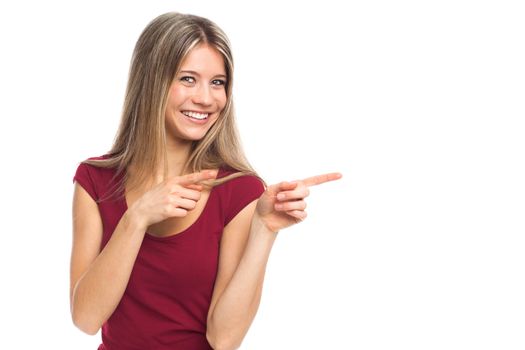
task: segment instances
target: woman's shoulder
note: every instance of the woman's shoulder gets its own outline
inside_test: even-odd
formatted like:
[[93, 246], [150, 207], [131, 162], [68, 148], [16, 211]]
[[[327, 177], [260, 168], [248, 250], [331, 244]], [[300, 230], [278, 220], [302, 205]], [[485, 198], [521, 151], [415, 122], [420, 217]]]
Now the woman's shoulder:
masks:
[[111, 171], [118, 167], [113, 164], [112, 158], [111, 154], [104, 154], [102, 155], [89, 157], [79, 162], [79, 166], [83, 166], [92, 168], [99, 171]]
[[117, 175], [116, 168], [109, 165], [106, 161], [112, 157], [107, 154], [102, 154], [104, 155], [90, 157], [80, 162], [77, 167], [73, 180], [77, 182], [97, 201], [111, 188], [120, 182]]
[[224, 166], [219, 167], [218, 172], [217, 179], [229, 179], [223, 183], [233, 182], [255, 181], [264, 183], [260, 177], [255, 172], [251, 172], [243, 171], [236, 169], [226, 165], [222, 165]]
[[265, 191], [265, 182], [255, 173], [242, 171], [229, 167], [223, 167], [225, 166], [219, 168], [217, 179], [220, 183], [216, 186], [222, 189], [220, 191], [224, 191], [230, 195], [237, 195], [240, 193], [248, 193], [252, 192], [261, 193]]
[[102, 155], [89, 157], [81, 162], [82, 163], [84, 163], [90, 161], [103, 161], [111, 158], [111, 154], [110, 154], [107, 153]]
[[78, 163], [76, 173], [79, 174], [84, 173], [89, 174], [90, 177], [100, 179], [100, 180], [112, 178], [115, 174], [117, 167], [111, 165], [108, 161], [112, 156], [108, 154], [104, 154], [102, 155], [89, 157], [83, 160]]
[[217, 186], [217, 189], [220, 194], [225, 217], [225, 225], [229, 223], [237, 214], [243, 208], [248, 204], [261, 196], [265, 189], [265, 185], [261, 178], [254, 173], [239, 171], [239, 170], [227, 167], [223, 167], [219, 169], [218, 179], [223, 179], [224, 182]]

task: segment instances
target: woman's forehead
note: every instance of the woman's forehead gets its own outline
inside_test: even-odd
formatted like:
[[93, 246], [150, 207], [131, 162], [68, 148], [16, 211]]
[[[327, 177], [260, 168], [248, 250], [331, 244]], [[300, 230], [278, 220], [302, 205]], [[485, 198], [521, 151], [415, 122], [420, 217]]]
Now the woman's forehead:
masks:
[[205, 44], [199, 44], [199, 45], [190, 50], [189, 52], [183, 60], [180, 67], [180, 72], [185, 71], [197, 75], [206, 75], [211, 76], [222, 75], [226, 76], [225, 62], [221, 53], [213, 47]]

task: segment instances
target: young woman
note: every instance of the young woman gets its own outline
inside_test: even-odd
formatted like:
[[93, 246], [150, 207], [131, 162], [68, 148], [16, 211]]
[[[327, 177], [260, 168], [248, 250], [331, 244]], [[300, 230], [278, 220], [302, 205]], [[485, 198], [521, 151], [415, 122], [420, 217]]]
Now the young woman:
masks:
[[304, 219], [308, 187], [340, 178], [338, 173], [315, 176], [301, 181], [285, 182], [266, 187], [244, 157], [235, 128], [232, 97], [233, 61], [227, 36], [214, 23], [204, 18], [176, 13], [167, 13], [156, 18], [145, 28], [136, 45], [132, 59], [121, 123], [112, 149], [105, 155], [88, 159], [79, 165], [74, 177], [73, 222], [70, 297], [72, 318], [75, 325], [88, 334], [96, 334], [102, 327], [102, 343], [98, 349], [234, 349], [239, 347], [258, 309], [267, 260], [278, 231]]

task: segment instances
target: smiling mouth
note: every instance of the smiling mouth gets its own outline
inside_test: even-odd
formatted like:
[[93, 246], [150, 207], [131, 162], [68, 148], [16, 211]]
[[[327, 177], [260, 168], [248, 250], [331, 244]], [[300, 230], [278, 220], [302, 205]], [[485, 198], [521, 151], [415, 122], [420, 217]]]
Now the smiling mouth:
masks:
[[190, 118], [198, 120], [204, 120], [208, 118], [210, 114], [211, 113], [199, 113], [191, 111], [181, 111], [183, 112], [181, 113]]

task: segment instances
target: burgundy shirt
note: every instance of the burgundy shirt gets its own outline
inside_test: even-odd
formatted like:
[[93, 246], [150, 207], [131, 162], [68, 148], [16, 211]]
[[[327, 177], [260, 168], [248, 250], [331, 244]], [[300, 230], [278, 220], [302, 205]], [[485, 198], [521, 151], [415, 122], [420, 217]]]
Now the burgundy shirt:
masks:
[[[244, 176], [230, 180], [212, 189], [202, 213], [192, 225], [182, 232], [172, 236], [160, 237], [146, 233], [139, 251], [124, 294], [116, 309], [102, 327], [102, 342], [98, 350], [175, 350], [179, 349], [204, 350], [212, 349], [206, 338], [206, 322], [217, 272], [220, 241], [224, 227], [248, 204], [259, 197], [265, 191], [262, 183], [256, 176]], [[103, 237], [100, 249], [105, 247], [127, 207], [123, 193], [107, 198], [123, 175], [113, 178], [117, 171], [84, 164], [80, 164], [72, 181], [77, 181], [97, 203], [103, 224]], [[218, 179], [233, 172], [219, 168]]]

